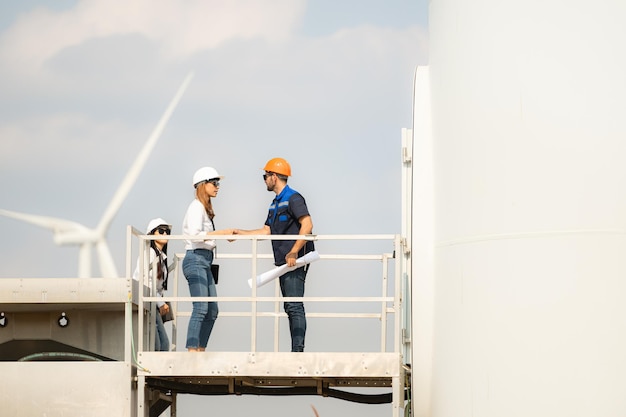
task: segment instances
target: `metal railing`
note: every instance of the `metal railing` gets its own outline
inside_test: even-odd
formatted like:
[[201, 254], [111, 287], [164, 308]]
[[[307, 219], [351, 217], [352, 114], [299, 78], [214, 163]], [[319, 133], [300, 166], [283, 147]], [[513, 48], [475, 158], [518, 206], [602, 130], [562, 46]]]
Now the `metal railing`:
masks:
[[[138, 339], [137, 350], [154, 350], [154, 326], [146, 330], [150, 340], [144, 342], [144, 322], [154, 323], [153, 316], [156, 312], [156, 300], [170, 301], [174, 315], [172, 326], [172, 342], [177, 340], [179, 318], [191, 316], [191, 301], [207, 301], [218, 302], [220, 306], [220, 317], [246, 317], [250, 319], [250, 352], [257, 352], [259, 339], [258, 328], [260, 319], [273, 318], [273, 351], [279, 351], [279, 322], [287, 317], [280, 305], [286, 301], [301, 301], [307, 304], [307, 318], [342, 319], [364, 319], [380, 323], [379, 334], [379, 352], [401, 352], [406, 341], [402, 339], [403, 333], [403, 293], [407, 287], [402, 269], [403, 242], [399, 235], [259, 235], [211, 236], [215, 241], [249, 241], [250, 251], [237, 253], [222, 250], [222, 244], [214, 262], [243, 262], [249, 265], [249, 293], [234, 296], [194, 297], [179, 294], [179, 280], [183, 278], [181, 266], [184, 252], [169, 256], [170, 268], [169, 288], [172, 295], [167, 294], [163, 297], [157, 297], [154, 291], [156, 284], [155, 273], [150, 283], [149, 274], [149, 255], [150, 241], [164, 236], [146, 235], [129, 225], [127, 237], [127, 277], [131, 276], [138, 258], [140, 282], [144, 282], [144, 291], [138, 294], [139, 311], [150, 316], [147, 321], [138, 319]], [[328, 294], [299, 297], [281, 297], [278, 278], [274, 282], [274, 296], [259, 295], [256, 278], [261, 271], [260, 262], [266, 264], [273, 259], [273, 255], [259, 252], [260, 241], [295, 239], [312, 240], [316, 242], [319, 260], [315, 262], [315, 270], [327, 264], [339, 264], [337, 276], [350, 276], [354, 268], [347, 264], [379, 263], [379, 269], [369, 268], [364, 275], [364, 285], [378, 285], [380, 291], [378, 295], [370, 296], [346, 295], [333, 295], [333, 290], [329, 285]], [[339, 242], [345, 243], [341, 248], [359, 246], [363, 247], [359, 253], [327, 253], [327, 249]], [[248, 307], [240, 311], [221, 311], [223, 303], [243, 303]], [[339, 305], [363, 306], [360, 311], [345, 312], [328, 310]], [[184, 235], [167, 236], [169, 242], [198, 238]], [[229, 271], [222, 267], [220, 274], [220, 286]], [[272, 305], [271, 312], [259, 307]], [[321, 311], [317, 308], [309, 309], [310, 305], [320, 305]], [[379, 250], [383, 244], [388, 244], [387, 250]], [[138, 254], [133, 256], [133, 247], [137, 248]], [[307, 293], [309, 293], [309, 278], [307, 277]], [[393, 346], [388, 348], [388, 338]], [[392, 320], [391, 330], [388, 324]]]

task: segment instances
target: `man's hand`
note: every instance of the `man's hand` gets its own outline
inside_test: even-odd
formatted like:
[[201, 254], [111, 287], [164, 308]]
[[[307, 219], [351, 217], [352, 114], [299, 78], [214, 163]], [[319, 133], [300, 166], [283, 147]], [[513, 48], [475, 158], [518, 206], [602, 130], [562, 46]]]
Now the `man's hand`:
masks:
[[296, 265], [296, 262], [297, 254], [293, 252], [291, 252], [287, 254], [285, 258], [286, 261], [288, 266], [291, 267]]
[[168, 304], [163, 304], [159, 309], [159, 311], [162, 316], [167, 314], [169, 312], [169, 308], [170, 309]]

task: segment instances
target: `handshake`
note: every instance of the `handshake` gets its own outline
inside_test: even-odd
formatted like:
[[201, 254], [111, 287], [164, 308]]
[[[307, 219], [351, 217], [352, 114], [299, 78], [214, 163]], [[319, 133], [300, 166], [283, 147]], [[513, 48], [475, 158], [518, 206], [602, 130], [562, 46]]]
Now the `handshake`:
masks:
[[[207, 232], [207, 235], [234, 235], [241, 234], [239, 235], [248, 234], [252, 234], [250, 233], [245, 233], [249, 231], [244, 231], [240, 229], [222, 229], [220, 230], [216, 230], [211, 232]], [[232, 242], [236, 239], [226, 239], [230, 242]]]

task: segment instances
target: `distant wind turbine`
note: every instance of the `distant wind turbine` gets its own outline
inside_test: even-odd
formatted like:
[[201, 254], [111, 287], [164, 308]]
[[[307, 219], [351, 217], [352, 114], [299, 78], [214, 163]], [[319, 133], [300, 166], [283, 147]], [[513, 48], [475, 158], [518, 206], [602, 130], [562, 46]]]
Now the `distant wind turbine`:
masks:
[[76, 245], [80, 247], [79, 252], [78, 273], [81, 278], [91, 277], [92, 268], [91, 264], [92, 247], [96, 249], [102, 277], [119, 277], [118, 273], [106, 240], [106, 234], [112, 221], [134, 184], [145, 164], [150, 154], [173, 112], [193, 77], [191, 72], [185, 79], [181, 85], [131, 167], [104, 213], [97, 227], [92, 229], [75, 222], [57, 218], [21, 213], [0, 209], [0, 214], [52, 230], [54, 242], [58, 245]]

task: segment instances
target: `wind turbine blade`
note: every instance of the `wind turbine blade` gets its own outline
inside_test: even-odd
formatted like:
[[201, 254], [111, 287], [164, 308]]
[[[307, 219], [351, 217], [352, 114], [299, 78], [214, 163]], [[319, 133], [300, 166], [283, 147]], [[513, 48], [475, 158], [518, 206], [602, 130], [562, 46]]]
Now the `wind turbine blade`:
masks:
[[189, 73], [180, 87], [145, 144], [121, 184], [106, 210], [97, 228], [99, 234], [103, 236], [105, 232], [131, 189], [144, 166], [151, 152], [173, 112], [193, 77], [193, 73]]
[[79, 278], [87, 278], [91, 277], [91, 273], [92, 269], [91, 264], [91, 256], [92, 244], [87, 242], [80, 246], [79, 253], [78, 270], [78, 274]]
[[62, 219], [16, 212], [2, 209], [0, 209], [0, 215], [12, 218], [36, 225], [50, 230], [56, 233], [72, 231], [84, 231], [88, 229], [79, 223]]
[[98, 259], [100, 266], [101, 273], [101, 277], [106, 278], [114, 278], [119, 277], [115, 264], [110, 251], [107, 244], [105, 240], [101, 239], [97, 244], [96, 247], [98, 255]]

